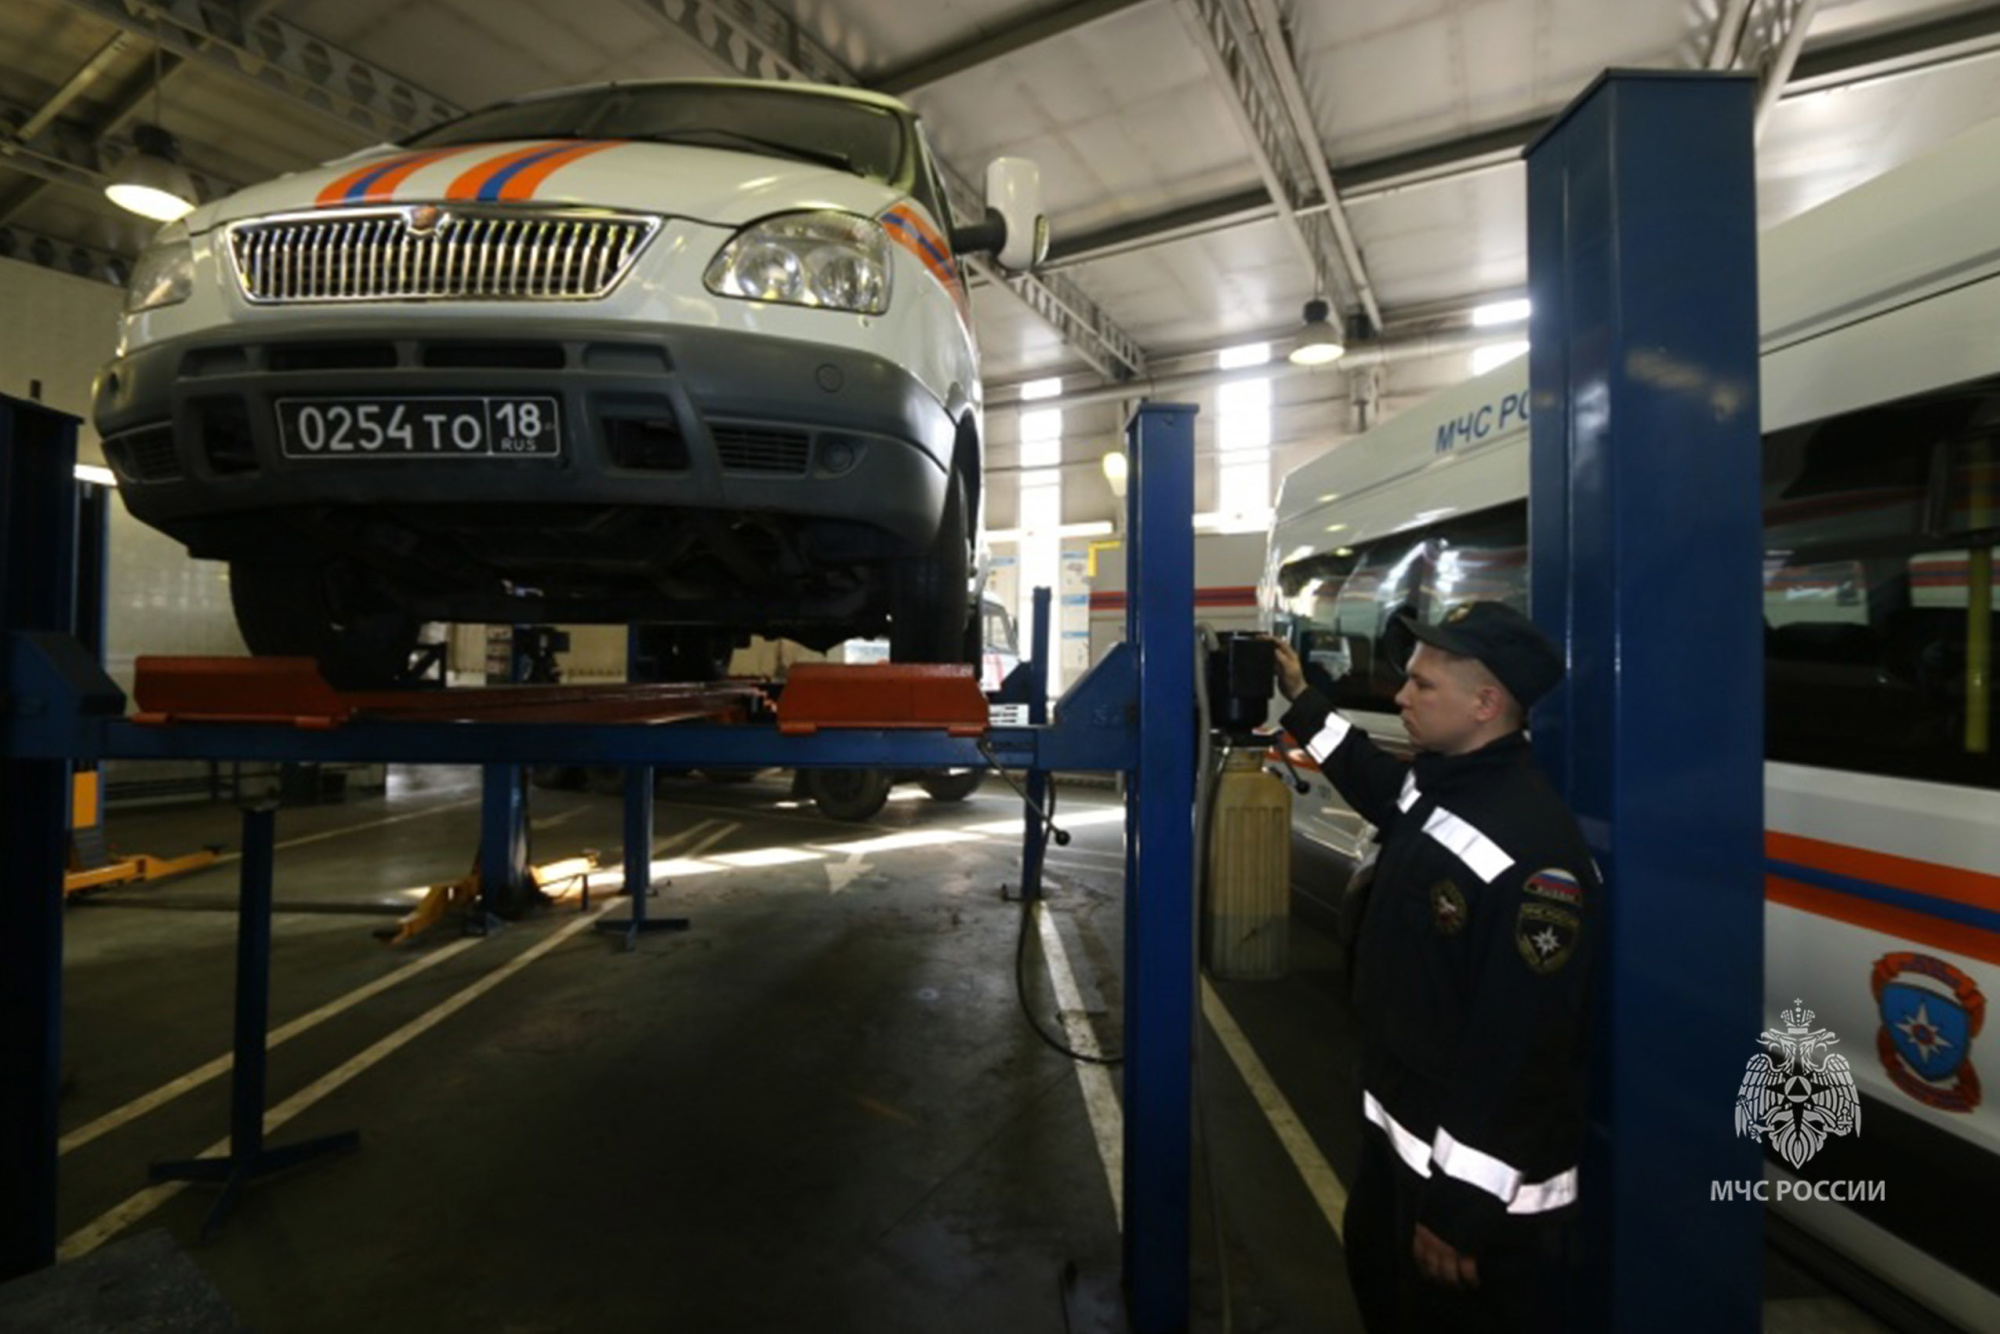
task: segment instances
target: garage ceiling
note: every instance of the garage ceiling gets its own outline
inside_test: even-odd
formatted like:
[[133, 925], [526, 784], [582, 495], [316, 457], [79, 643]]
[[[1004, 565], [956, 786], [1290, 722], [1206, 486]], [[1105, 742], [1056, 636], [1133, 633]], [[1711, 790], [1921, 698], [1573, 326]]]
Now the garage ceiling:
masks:
[[1348, 318], [1393, 340], [1462, 326], [1471, 306], [1525, 287], [1524, 195], [1518, 148], [1604, 66], [1762, 68], [1776, 93], [1759, 151], [1761, 221], [1767, 227], [2000, 112], [2000, 6], [1901, 0], [1411, 0], [1396, 5], [1345, 0], [949, 0], [918, 7], [896, 0], [358, 0], [9, 0], [0, 7], [0, 252], [103, 275], [139, 250], [148, 226], [108, 205], [98, 190], [139, 122], [153, 119], [156, 66], [160, 115], [209, 191], [220, 191], [402, 135], [450, 111], [543, 87], [616, 78], [752, 72], [855, 81], [901, 94], [925, 116], [942, 155], [971, 180], [1003, 152], [1039, 160], [1057, 239], [1051, 271], [1010, 289], [988, 274], [977, 312], [990, 384], [1064, 373], [1073, 389], [1166, 369], [1230, 343], [1291, 334], [1303, 301], [1324, 286]]

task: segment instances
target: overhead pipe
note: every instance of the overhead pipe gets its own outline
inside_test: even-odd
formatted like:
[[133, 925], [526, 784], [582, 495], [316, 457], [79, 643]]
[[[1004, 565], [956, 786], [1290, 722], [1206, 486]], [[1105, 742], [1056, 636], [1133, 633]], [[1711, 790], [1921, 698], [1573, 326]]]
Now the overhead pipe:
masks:
[[1771, 113], [1779, 100], [1797, 62], [1811, 23], [1819, 6], [1819, 0], [1801, 0], [1794, 13], [1791, 27], [1787, 30], [1774, 59], [1766, 71], [1761, 85], [1754, 119], [1753, 142], [1760, 142]]
[[1465, 329], [1439, 334], [1400, 338], [1351, 348], [1345, 357], [1330, 366], [1306, 367], [1281, 359], [1255, 366], [1228, 370], [1214, 369], [1145, 377], [1035, 400], [1019, 399], [1017, 386], [999, 386], [1000, 392], [1015, 391], [1014, 397], [1001, 401], [987, 400], [986, 412], [1077, 408], [1127, 400], [1156, 399], [1202, 391], [1237, 382], [1281, 379], [1307, 373], [1346, 372], [1468, 351], [1507, 340], [1492, 330]]
[[1706, 68], [1710, 70], [1732, 69], [1736, 62], [1748, 16], [1754, 0], [1729, 0], [1729, 4], [1717, 23], [1706, 60]]
[[1379, 333], [1384, 327], [1383, 317], [1329, 167], [1297, 68], [1283, 35], [1282, 22], [1275, 0], [1249, 0], [1249, 9], [1264, 46], [1286, 111], [1290, 116], [1321, 195], [1322, 204], [1335, 237], [1336, 246], [1358, 300], [1371, 323], [1371, 332]]

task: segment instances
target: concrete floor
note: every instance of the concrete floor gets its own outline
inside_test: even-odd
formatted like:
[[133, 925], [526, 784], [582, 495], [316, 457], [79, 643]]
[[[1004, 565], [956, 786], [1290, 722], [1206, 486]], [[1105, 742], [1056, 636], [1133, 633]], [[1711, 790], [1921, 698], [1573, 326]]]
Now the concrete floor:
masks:
[[[421, 885], [463, 875], [477, 839], [477, 771], [405, 770], [385, 795], [280, 815], [272, 1030], [375, 984], [381, 988], [274, 1047], [270, 1075], [273, 1144], [355, 1127], [361, 1148], [251, 1188], [214, 1242], [197, 1243], [211, 1189], [148, 1189], [146, 1164], [205, 1151], [227, 1131], [227, 1080], [214, 1077], [110, 1129], [101, 1120], [225, 1053], [229, 1045], [235, 868], [227, 864], [168, 884], [80, 902], [67, 918], [65, 1133], [93, 1135], [62, 1157], [61, 1226], [68, 1251], [160, 1226], [181, 1243], [247, 1326], [260, 1331], [800, 1331], [1110, 1331], [1119, 1252], [1113, 1197], [1076, 1067], [1032, 1035], [1017, 1009], [1013, 972], [1020, 911], [1000, 890], [1018, 883], [1017, 802], [994, 781], [965, 804], [935, 803], [909, 788], [869, 826], [837, 824], [791, 803], [785, 781], [663, 783], [654, 857], [672, 863], [650, 911], [691, 917], [691, 931], [625, 940], [589, 929], [576, 897], [480, 940], [446, 930], [392, 949], [373, 938]], [[1331, 1225], [1243, 1075], [1245, 1046], [1339, 1174], [1359, 1137], [1358, 1094], [1344, 1050], [1334, 947], [1306, 921], [1294, 920], [1291, 975], [1277, 983], [1215, 985], [1211, 1001], [1243, 1037], [1235, 1055], [1204, 1025], [1194, 1252], [1195, 1328], [1219, 1331], [1226, 1289], [1235, 1331], [1304, 1334], [1358, 1328]], [[1094, 1037], [1115, 1051], [1123, 923], [1121, 831], [1109, 793], [1067, 793], [1075, 842], [1050, 854], [1050, 910]], [[536, 860], [598, 848], [615, 867], [621, 834], [617, 796], [536, 792]], [[209, 809], [113, 813], [109, 835], [123, 850], [169, 854], [240, 837], [233, 811]], [[1788, 1282], [1773, 1292], [1767, 1328], [1876, 1329], [1817, 1290]], [[1057, 1025], [1043, 948], [1030, 940], [1030, 997], [1045, 1026]], [[624, 916], [624, 902], [595, 894], [589, 915]]]

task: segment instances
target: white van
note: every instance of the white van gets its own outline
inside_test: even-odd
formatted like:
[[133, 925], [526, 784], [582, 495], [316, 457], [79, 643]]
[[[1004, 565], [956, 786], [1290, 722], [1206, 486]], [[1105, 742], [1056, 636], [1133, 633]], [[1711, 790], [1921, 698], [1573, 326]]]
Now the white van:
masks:
[[[1970, 1217], [2000, 1190], [2000, 1109], [1984, 1097], [1977, 1070], [1997, 1044], [1980, 1036], [1988, 997], [2000, 995], [2000, 766], [1993, 747], [1993, 557], [2000, 521], [2000, 120], [1766, 233], [1761, 245], [1767, 715], [1765, 1011], [1772, 1022], [1800, 996], [1839, 1037], [1864, 1100], [1864, 1124], [1842, 1176], [1887, 1181], [1885, 1200], [1846, 1208], [1814, 1200], [1785, 1210], [1788, 1219], [1969, 1328], [2000, 1328], [2000, 1256]], [[1259, 594], [1264, 621], [1319, 667], [1336, 703], [1384, 745], [1409, 750], [1392, 699], [1401, 679], [1382, 642], [1389, 619], [1406, 606], [1432, 621], [1456, 604], [1486, 597], [1527, 609], [1528, 382], [1525, 358], [1429, 400], [1286, 477]], [[1337, 896], [1341, 883], [1328, 862], [1355, 862], [1372, 833], [1314, 772], [1293, 810], [1307, 895]]]

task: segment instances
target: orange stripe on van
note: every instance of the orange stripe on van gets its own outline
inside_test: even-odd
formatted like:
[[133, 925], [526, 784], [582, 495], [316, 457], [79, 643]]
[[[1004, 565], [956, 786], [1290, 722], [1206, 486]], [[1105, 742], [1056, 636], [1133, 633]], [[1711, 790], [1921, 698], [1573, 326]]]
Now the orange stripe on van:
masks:
[[480, 145], [459, 145], [446, 148], [408, 155], [398, 159], [379, 160], [342, 177], [325, 188], [316, 199], [316, 206], [325, 207], [342, 204], [381, 203], [393, 199], [396, 189], [414, 173], [436, 162], [465, 152]]
[[1992, 964], [2000, 964], [2000, 937], [1986, 931], [1926, 914], [1880, 903], [1805, 884], [1783, 877], [1768, 874], [1765, 878], [1765, 898], [1770, 901], [1903, 940], [1911, 941]]
[[520, 171], [505, 182], [499, 193], [499, 199], [507, 201], [522, 201], [534, 198], [537, 188], [551, 174], [583, 157], [620, 145], [624, 141], [604, 141], [581, 144], [536, 162]]
[[546, 153], [559, 145], [545, 142], [523, 148], [512, 150], [478, 164], [455, 179], [446, 191], [446, 198], [456, 201], [476, 200], [481, 190], [495, 177], [519, 163]]
[[2000, 877], [1953, 866], [1916, 860], [1790, 834], [1766, 831], [1766, 855], [1774, 859], [1979, 908], [2000, 911]]

